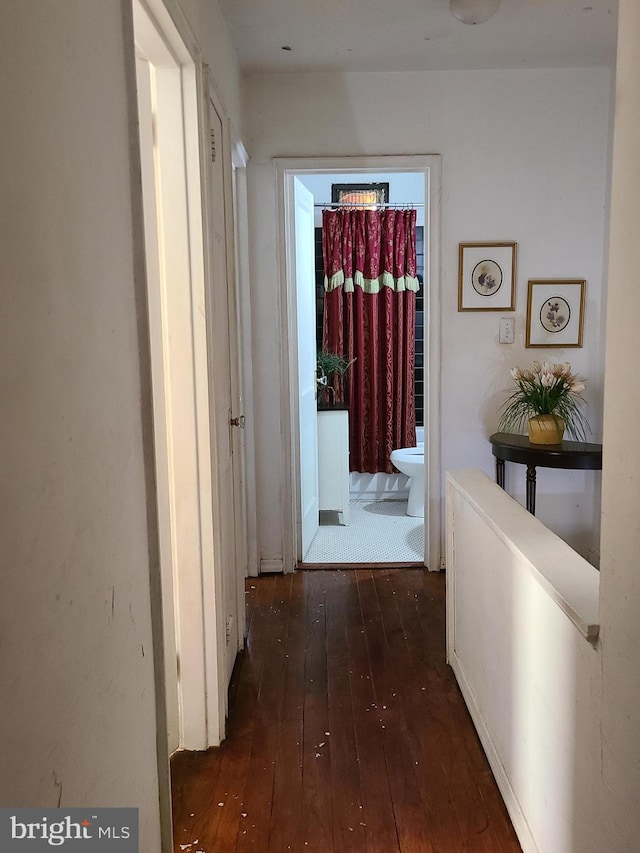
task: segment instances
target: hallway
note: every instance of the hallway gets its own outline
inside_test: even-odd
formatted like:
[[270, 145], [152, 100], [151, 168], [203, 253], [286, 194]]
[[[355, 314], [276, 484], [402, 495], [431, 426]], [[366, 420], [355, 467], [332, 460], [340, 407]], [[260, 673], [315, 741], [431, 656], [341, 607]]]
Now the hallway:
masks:
[[361, 570], [295, 573], [247, 580], [248, 643], [246, 652], [238, 660], [231, 686], [229, 736], [221, 748], [204, 753], [177, 753], [172, 762], [175, 851], [212, 853], [296, 851], [384, 853], [411, 851], [418, 853], [518, 853], [520, 847], [445, 656], [444, 575], [414, 570]]

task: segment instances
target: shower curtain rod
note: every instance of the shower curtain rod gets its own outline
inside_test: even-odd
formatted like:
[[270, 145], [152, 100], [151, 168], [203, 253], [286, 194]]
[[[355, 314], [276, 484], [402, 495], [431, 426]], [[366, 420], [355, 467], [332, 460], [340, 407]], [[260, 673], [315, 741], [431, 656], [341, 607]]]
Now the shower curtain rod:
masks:
[[425, 203], [377, 203], [339, 202], [334, 203], [314, 203], [314, 207], [328, 208], [333, 207], [361, 207], [365, 208], [382, 207], [413, 208], [424, 207]]

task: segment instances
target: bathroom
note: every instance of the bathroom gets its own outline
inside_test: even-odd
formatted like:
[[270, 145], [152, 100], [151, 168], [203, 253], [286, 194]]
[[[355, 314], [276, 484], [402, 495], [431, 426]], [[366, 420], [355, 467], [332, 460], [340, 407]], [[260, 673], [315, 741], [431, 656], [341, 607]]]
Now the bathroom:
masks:
[[[318, 352], [322, 349], [324, 301], [325, 297], [322, 240], [322, 210], [337, 197], [335, 188], [353, 185], [382, 185], [387, 204], [416, 209], [416, 274], [419, 284], [415, 297], [415, 338], [414, 383], [416, 451], [410, 448], [401, 452], [406, 459], [398, 458], [398, 451], [394, 451], [394, 472], [361, 473], [353, 470], [348, 476], [348, 524], [343, 515], [333, 511], [320, 511], [320, 525], [310, 547], [305, 551], [302, 565], [358, 564], [424, 565], [424, 455], [416, 455], [424, 441], [425, 403], [425, 310], [424, 289], [425, 233], [425, 187], [424, 172], [364, 173], [352, 173], [299, 175], [301, 183], [312, 193], [314, 208], [314, 227], [316, 318], [315, 340]], [[320, 468], [321, 481], [323, 465], [321, 461]]]

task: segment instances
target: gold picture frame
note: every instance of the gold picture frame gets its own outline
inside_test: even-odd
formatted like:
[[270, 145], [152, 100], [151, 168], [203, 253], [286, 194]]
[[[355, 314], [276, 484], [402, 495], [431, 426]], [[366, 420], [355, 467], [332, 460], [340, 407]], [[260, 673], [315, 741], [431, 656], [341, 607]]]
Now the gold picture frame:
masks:
[[586, 281], [582, 279], [535, 279], [528, 282], [526, 333], [526, 348], [578, 348], [583, 346], [583, 336], [585, 305]]
[[517, 242], [467, 242], [459, 244], [458, 311], [515, 311], [517, 251]]

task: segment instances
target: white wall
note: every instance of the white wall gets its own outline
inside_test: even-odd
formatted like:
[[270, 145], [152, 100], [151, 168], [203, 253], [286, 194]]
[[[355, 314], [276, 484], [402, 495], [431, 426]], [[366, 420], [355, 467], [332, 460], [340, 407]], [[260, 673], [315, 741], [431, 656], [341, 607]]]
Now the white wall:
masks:
[[[3, 143], [0, 164], [2, 207], [0, 274], [2, 280], [0, 386], [2, 390], [2, 475], [0, 479], [2, 570], [0, 696], [0, 802], [6, 806], [139, 806], [142, 853], [157, 853], [161, 848], [159, 798], [168, 818], [168, 773], [162, 710], [156, 712], [157, 629], [151, 627], [159, 603], [145, 301], [140, 239], [139, 170], [129, 109], [135, 104], [132, 32], [129, 1], [67, 0], [61, 5], [29, 0], [7, 0], [2, 10], [0, 96], [3, 107]], [[227, 50], [228, 104], [238, 111], [239, 72]], [[220, 35], [209, 30], [204, 39], [212, 50]], [[201, 27], [212, 27], [203, 12]]]
[[525, 853], [621, 853], [634, 848], [616, 844], [600, 810], [604, 795], [600, 758], [601, 651], [587, 638], [597, 636], [599, 572], [479, 471], [461, 471], [447, 477], [447, 593], [448, 659], [454, 670]]
[[238, 138], [242, 138], [243, 129], [242, 110], [242, 80], [236, 51], [230, 39], [227, 27], [218, 0], [164, 0], [169, 7], [173, 4], [179, 5], [184, 11], [201, 49], [204, 61], [209, 65], [217, 91]]
[[134, 163], [130, 152], [123, 16], [120, 4], [69, 0], [64, 8], [31, 0], [3, 5], [2, 64], [13, 72], [0, 75], [0, 99], [4, 106], [2, 164], [2, 308], [0, 318], [3, 355], [0, 364], [3, 405], [1, 505], [3, 556], [1, 707], [2, 729], [0, 799], [4, 805], [140, 806], [143, 851], [159, 850], [158, 780], [150, 572], [155, 568], [155, 534], [148, 531], [147, 500], [154, 501], [148, 471], [148, 412], [141, 411], [141, 400], [148, 401], [145, 358], [140, 357], [142, 322], [138, 317], [140, 291], [136, 288], [131, 193]]
[[[258, 75], [248, 78], [246, 138], [252, 158], [250, 184], [256, 397], [256, 422], [261, 424], [257, 451], [259, 549], [265, 558], [282, 554], [281, 507], [284, 465], [279, 447], [281, 429], [277, 365], [281, 346], [275, 174], [271, 157], [437, 153], [442, 155], [442, 276], [436, 285], [442, 289], [442, 468], [479, 467], [493, 475], [494, 467], [487, 436], [497, 428], [498, 410], [511, 381], [507, 369], [516, 364], [524, 366], [541, 355], [571, 362], [587, 379], [593, 440], [601, 439], [602, 368], [599, 357], [609, 120], [609, 72], [605, 69], [565, 69], [561, 70], [277, 75]], [[498, 345], [498, 313], [457, 313], [457, 251], [459, 241], [516, 240], [519, 246], [515, 345]], [[574, 277], [587, 279], [585, 347], [572, 350], [526, 350], [524, 346], [527, 282], [528, 278]], [[538, 516], [585, 555], [598, 542], [598, 473], [539, 470]], [[507, 486], [524, 503], [524, 468], [509, 465]]]

